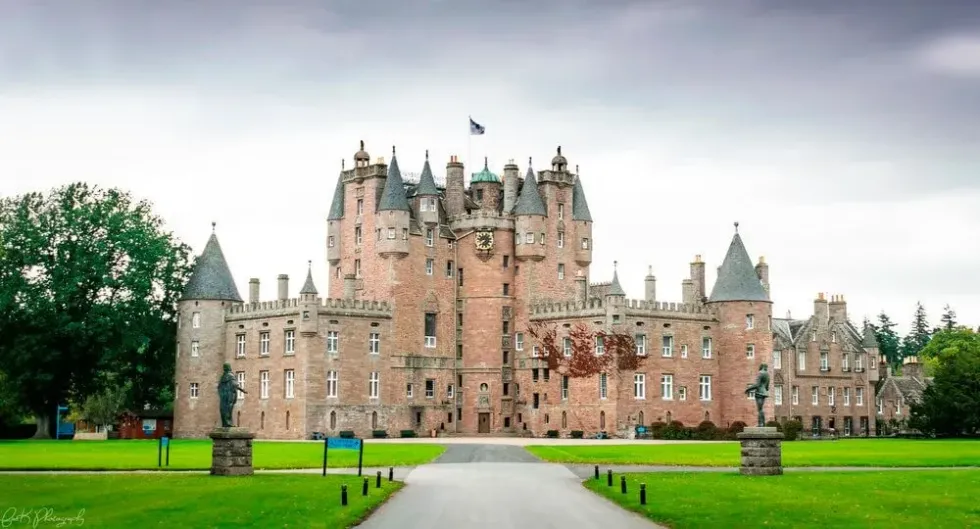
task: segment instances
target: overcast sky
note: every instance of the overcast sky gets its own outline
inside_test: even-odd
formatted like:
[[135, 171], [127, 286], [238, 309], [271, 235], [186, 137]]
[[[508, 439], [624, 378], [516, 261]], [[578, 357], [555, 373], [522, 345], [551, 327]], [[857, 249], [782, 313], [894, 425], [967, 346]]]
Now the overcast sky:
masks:
[[[609, 280], [615, 259], [628, 296], [640, 298], [648, 265], [653, 265], [661, 300], [678, 300], [691, 258], [700, 253], [708, 264], [709, 289], [737, 222], [752, 259], [763, 255], [770, 264], [775, 314], [808, 317], [816, 293], [845, 294], [854, 323], [885, 309], [906, 330], [917, 299], [924, 303], [935, 325], [944, 304], [951, 303], [965, 323], [980, 325], [980, 245], [980, 5], [968, 0], [716, 0], [657, 1], [511, 0], [270, 1], [242, 0], [1, 0], [0, 5], [0, 195], [46, 189], [75, 180], [125, 188], [152, 202], [178, 236], [200, 252], [214, 222], [242, 295], [250, 277], [262, 278], [264, 299], [275, 296], [275, 275], [288, 272], [295, 296], [311, 259], [320, 291], [326, 289], [325, 220], [342, 158], [349, 161], [363, 138], [372, 157], [386, 156], [396, 144], [402, 171], [419, 172], [427, 148], [439, 178], [450, 155], [489, 162], [495, 173], [510, 159], [544, 169], [559, 144], [572, 165], [579, 165], [595, 224], [592, 281]], [[486, 135], [469, 141], [467, 115], [486, 127]]]

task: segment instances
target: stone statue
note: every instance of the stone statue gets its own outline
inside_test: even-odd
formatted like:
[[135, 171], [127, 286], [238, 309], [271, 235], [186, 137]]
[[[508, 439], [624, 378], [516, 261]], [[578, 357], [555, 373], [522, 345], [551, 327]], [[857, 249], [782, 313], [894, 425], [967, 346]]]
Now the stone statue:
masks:
[[231, 371], [231, 365], [225, 362], [223, 370], [224, 371], [219, 381], [218, 389], [221, 422], [223, 428], [228, 428], [233, 426], [232, 421], [232, 411], [237, 399], [237, 392], [247, 393], [237, 382]]
[[759, 371], [756, 382], [747, 386], [745, 393], [747, 395], [754, 392], [755, 399], [758, 413], [758, 426], [764, 428], [765, 424], [764, 406], [765, 400], [768, 396], [769, 380], [769, 374], [767, 370], [767, 364], [764, 363], [759, 366]]

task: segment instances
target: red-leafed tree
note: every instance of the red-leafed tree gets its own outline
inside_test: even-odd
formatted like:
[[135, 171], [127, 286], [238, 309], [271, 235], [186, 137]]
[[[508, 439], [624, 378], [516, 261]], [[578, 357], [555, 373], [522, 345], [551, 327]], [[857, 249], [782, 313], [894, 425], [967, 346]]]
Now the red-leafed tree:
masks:
[[[644, 357], [637, 354], [635, 340], [631, 335], [600, 330], [594, 331], [582, 323], [578, 323], [569, 328], [567, 335], [568, 354], [566, 354], [566, 336], [560, 337], [556, 325], [543, 322], [534, 322], [529, 325], [527, 332], [539, 347], [539, 358], [545, 360], [549, 369], [572, 378], [588, 377], [613, 370], [624, 371], [632, 371], [638, 368]], [[597, 354], [597, 342], [602, 344], [602, 354]]]

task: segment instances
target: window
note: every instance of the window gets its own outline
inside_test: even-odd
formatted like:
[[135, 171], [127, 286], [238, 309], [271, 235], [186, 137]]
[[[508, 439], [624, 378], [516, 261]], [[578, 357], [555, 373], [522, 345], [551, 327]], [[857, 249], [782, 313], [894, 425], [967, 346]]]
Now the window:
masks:
[[679, 400], [684, 401], [686, 401], [687, 397], [687, 390], [685, 386], [680, 386], [678, 389], [678, 396]]
[[570, 338], [566, 337], [563, 340], [563, 355], [566, 357], [572, 357], [572, 343]]
[[339, 349], [339, 331], [328, 331], [327, 336], [327, 352], [334, 354], [338, 353]]
[[532, 348], [532, 358], [540, 357], [539, 356], [540, 352], [539, 347], [538, 345], [534, 345]]
[[539, 394], [537, 393], [533, 393], [532, 398], [533, 396], [533, 401], [532, 405], [533, 409], [538, 409], [539, 407]]
[[364, 203], [363, 199], [357, 199], [356, 204], [356, 215], [362, 215], [363, 213], [363, 207]]
[[[236, 372], [236, 379], [239, 386], [244, 389], [245, 388], [246, 378], [244, 371]], [[237, 390], [237, 400], [240, 401], [244, 400], [246, 393], [241, 390]]]
[[829, 354], [826, 352], [820, 352], [820, 371], [829, 371]]
[[812, 386], [811, 391], [811, 402], [814, 406], [819, 404], [819, 390], [818, 386]]
[[815, 332], [811, 332], [811, 342], [816, 342], [817, 340], [817, 333]]
[[358, 227], [355, 227], [355, 245], [359, 247], [362, 243], [362, 230], [360, 226], [356, 226]]
[[484, 195], [484, 190], [482, 189], [477, 189], [476, 192], [476, 201], [481, 202], [482, 202]]
[[635, 336], [636, 350], [636, 355], [642, 356], [646, 355], [646, 335], [642, 334], [638, 334]]
[[681, 347], [681, 358], [687, 358], [688, 356], [688, 345], [686, 344], [682, 344]]
[[537, 368], [533, 368], [535, 369], [532, 369], [532, 381], [534, 382], [538, 382], [539, 378], [539, 371]]
[[382, 230], [381, 228], [377, 228], [376, 231], [377, 236], [377, 240], [380, 241], [382, 240]]
[[904, 400], [900, 398], [895, 401], [896, 405], [896, 415], [901, 415], [901, 408], [902, 400]]
[[589, 239], [587, 238], [582, 238], [581, 242], [581, 246], [583, 250], [588, 250], [589, 248]]
[[425, 235], [425, 245], [431, 247], [434, 245], [434, 230], [431, 228], [427, 228]]
[[561, 378], [561, 400], [568, 400], [569, 390], [569, 377], [563, 375]]
[[245, 334], [238, 334], [236, 337], [236, 358], [243, 358], [246, 356], [245, 351]]
[[446, 269], [445, 273], [446, 277], [453, 277], [454, 263], [452, 260], [448, 260], [450, 261], [447, 261]]
[[328, 239], [328, 247], [335, 247], [335, 237], [333, 236], [329, 236]]
[[753, 359], [755, 356], [755, 345], [753, 344], [747, 344], [746, 351], [746, 358], [749, 359]]
[[360, 278], [361, 276], [361, 260], [359, 259], [355, 259], [355, 278]]
[[835, 405], [836, 392], [836, 388], [832, 386], [828, 387], [828, 405], [833, 406]]
[[192, 328], [200, 328], [201, 326], [201, 316], [200, 312], [193, 312], [192, 315]]
[[434, 267], [434, 259], [428, 258], [430, 259], [426, 259], [425, 269], [426, 271], [426, 275], [430, 275], [429, 276], [433, 275]]
[[424, 322], [425, 348], [436, 348], [436, 313], [425, 313]]
[[806, 365], [806, 355], [805, 351], [798, 351], [797, 368], [798, 371], [805, 371]]
[[849, 354], [845, 353], [842, 356], [841, 362], [842, 370], [845, 371], [849, 371], [850, 369]]
[[773, 367], [773, 369], [781, 369], [781, 352], [779, 351], [773, 351], [772, 361]]
[[565, 266], [563, 263], [559, 263], [558, 266], [558, 279], [562, 281], [565, 277]]
[[534, 242], [534, 234], [530, 232], [529, 232], [525, 234], [525, 243], [528, 244], [533, 244]]
[[540, 244], [543, 245], [545, 244], [545, 233], [541, 232], [543, 233], [540, 233]]
[[372, 332], [369, 336], [369, 354], [380, 354], [380, 333], [376, 333]]
[[877, 410], [877, 414], [882, 415], [883, 413], [883, 401], [881, 398], [877, 398], [879, 399], [876, 399]]
[[861, 371], [863, 371], [863, 356], [859, 354], [855, 356], [855, 369]]
[[260, 371], [260, 399], [268, 399], [270, 392], [270, 375], [268, 370]]
[[850, 388], [846, 387], [842, 387], [843, 405], [845, 406], [849, 406], [850, 404]]
[[[507, 255], [503, 255], [502, 258], [502, 267], [504, 268], [508, 268], [509, 266], [509, 256]], [[517, 240], [519, 241], [520, 238], [518, 236]]]
[[270, 352], [270, 332], [260, 332], [260, 355], [267, 356]]
[[564, 204], [559, 202], [558, 207], [558, 220], [563, 220], [564, 216]]
[[699, 399], [702, 401], [710, 401], [712, 398], [712, 381], [710, 375], [701, 375], [699, 378]]
[[414, 389], [412, 383], [407, 383], [406, 388], [406, 394], [407, 398], [413, 398]]
[[833, 331], [831, 334], [831, 341], [832, 343], [836, 343], [837, 341], [837, 335], [836, 331]]
[[702, 337], [702, 358], [708, 359], [712, 358], [712, 339], [709, 337]]
[[750, 330], [754, 329], [754, 315], [752, 314], [747, 314], [746, 317], [746, 330]]
[[191, 399], [197, 399], [199, 394], [199, 383], [195, 382], [189, 383], [189, 395]]
[[191, 356], [194, 357], [199, 357], [200, 355], [200, 351], [199, 342], [197, 341], [192, 341], [191, 344]]
[[338, 372], [334, 370], [330, 370], [327, 374], [326, 396], [329, 398], [337, 398], [338, 394]]
[[379, 398], [379, 393], [380, 379], [379, 372], [371, 372], [369, 382], [369, 398]]
[[447, 398], [452, 399], [454, 396], [454, 385], [450, 384], [447, 387]]
[[396, 239], [396, 229], [393, 227], [389, 227], [387, 230], [387, 239], [392, 240]]
[[504, 283], [502, 286], [502, 295], [504, 296], [508, 296], [509, 294], [509, 285], [508, 283]]
[[673, 347], [673, 336], [669, 335], [662, 336], [662, 357], [672, 357]]
[[289, 370], [285, 370], [285, 398], [290, 399], [294, 397], [295, 371], [291, 369], [287, 369]]
[[774, 385], [774, 405], [782, 405], [783, 393], [783, 389], [782, 385]]
[[856, 388], [855, 389], [855, 395], [856, 405], [861, 406], [863, 406], [864, 394], [863, 388], [862, 387], [858, 387]]
[[673, 375], [669, 374], [663, 374], [661, 377], [661, 392], [663, 400], [673, 400]]
[[408, 230], [407, 228], [403, 228], [402, 231], [402, 240], [408, 240]]
[[634, 399], [645, 399], [645, 374], [639, 373], [634, 373]]
[[557, 231], [557, 245], [560, 249], [564, 247], [564, 239], [565, 239], [563, 231], [559, 231], [558, 233]]
[[428, 399], [434, 399], [434, 379], [426, 379], [425, 382], [425, 397]]
[[605, 351], [604, 350], [604, 336], [595, 336], [595, 355], [603, 355]]
[[599, 379], [599, 399], [607, 399], [608, 393], [608, 379], [606, 373], [601, 373]]
[[799, 403], [799, 387], [797, 386], [792, 386], [791, 392], [792, 394], [792, 404], [794, 405], [798, 405]]
[[515, 334], [515, 349], [518, 351], [523, 351], [524, 345], [524, 333], [520, 332]]
[[285, 341], [284, 348], [285, 354], [295, 354], [295, 330], [285, 330]]

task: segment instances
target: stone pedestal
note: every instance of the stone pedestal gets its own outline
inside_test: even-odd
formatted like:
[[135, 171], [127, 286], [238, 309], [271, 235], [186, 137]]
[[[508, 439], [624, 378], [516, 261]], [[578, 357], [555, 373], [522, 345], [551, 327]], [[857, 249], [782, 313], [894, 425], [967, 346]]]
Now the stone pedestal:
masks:
[[244, 428], [230, 427], [232, 428], [217, 428], [208, 435], [213, 440], [211, 475], [228, 476], [245, 476], [253, 474], [252, 457], [252, 441], [255, 435]]
[[781, 442], [784, 437], [775, 427], [746, 427], [742, 433], [736, 434], [741, 444], [741, 464], [740, 473], [744, 475], [781, 475], [783, 471], [781, 460]]

